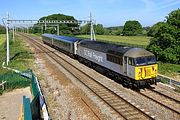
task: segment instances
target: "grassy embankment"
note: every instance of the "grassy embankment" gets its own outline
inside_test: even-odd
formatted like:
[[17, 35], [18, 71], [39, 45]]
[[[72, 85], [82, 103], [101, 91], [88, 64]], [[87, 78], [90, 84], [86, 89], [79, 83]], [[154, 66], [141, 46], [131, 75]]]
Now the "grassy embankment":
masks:
[[[151, 37], [139, 36], [119, 36], [103, 35], [96, 35], [96, 39], [99, 40], [107, 41], [115, 43], [117, 43], [117, 42], [130, 44], [139, 45], [147, 46], [149, 44], [150, 40]], [[159, 68], [159, 73], [162, 74], [166, 75], [170, 77], [173, 77], [179, 74], [178, 72], [180, 72], [180, 65], [166, 63], [158, 62]], [[90, 35], [77, 35], [76, 37], [86, 38], [90, 38]]]
[[[118, 43], [135, 45], [145, 46], [146, 47], [149, 43], [151, 37], [139, 36], [121, 36], [105, 35], [96, 35], [96, 39], [100, 41], [104, 41], [111, 42], [118, 44]], [[75, 37], [86, 38], [90, 38], [90, 35], [78, 35]]]
[[[34, 59], [32, 55], [29, 51], [30, 51], [28, 47], [26, 47], [24, 42], [18, 37], [16, 37], [16, 41], [14, 43], [11, 38], [10, 43], [10, 62], [8, 67], [10, 67], [19, 70], [24, 71], [31, 67]], [[1, 66], [0, 68], [0, 84], [3, 81], [7, 81], [7, 87], [8, 87], [6, 91], [12, 90], [12, 89], [25, 87], [30, 85], [30, 80], [24, 78], [18, 74], [15, 73], [6, 69], [3, 69]], [[6, 41], [5, 35], [1, 35], [0, 33], [0, 65], [2, 65], [2, 63], [6, 61]], [[0, 88], [0, 93], [1, 95], [2, 91]]]

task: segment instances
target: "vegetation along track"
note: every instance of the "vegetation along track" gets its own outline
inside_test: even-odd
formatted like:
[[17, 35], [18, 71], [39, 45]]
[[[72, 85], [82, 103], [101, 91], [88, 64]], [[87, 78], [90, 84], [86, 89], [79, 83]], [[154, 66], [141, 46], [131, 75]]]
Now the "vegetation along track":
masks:
[[152, 89], [148, 88], [150, 89], [141, 90], [141, 92], [138, 92], [138, 93], [147, 98], [162, 106], [167, 109], [172, 111], [173, 112], [178, 115], [180, 115], [180, 101], [169, 96], [164, 94], [165, 93], [162, 93], [156, 90]]
[[115, 112], [118, 116], [119, 117], [125, 119], [133, 119], [131, 120], [138, 119], [144, 119], [142, 120], [149, 119], [154, 119], [154, 117], [149, 115], [149, 114], [142, 110], [137, 107], [129, 102], [120, 95], [118, 95], [111, 90], [95, 80], [95, 79], [72, 64], [54, 52], [53, 52], [48, 48], [43, 45], [39, 42], [38, 42], [34, 39], [26, 35], [22, 34], [20, 34], [27, 38], [31, 40], [31, 42], [37, 46], [45, 53], [50, 56], [50, 57], [64, 68], [72, 75], [78, 80], [85, 86], [89, 89], [97, 96], [101, 99], [101, 101], [111, 108], [111, 110], [115, 111]]

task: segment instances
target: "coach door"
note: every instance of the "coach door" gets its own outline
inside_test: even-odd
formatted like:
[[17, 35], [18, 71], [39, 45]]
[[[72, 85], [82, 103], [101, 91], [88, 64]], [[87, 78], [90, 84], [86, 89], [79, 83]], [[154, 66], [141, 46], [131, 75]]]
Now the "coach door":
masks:
[[127, 60], [128, 62], [128, 57], [126, 57], [124, 56], [123, 62], [124, 60], [123, 65], [123, 71], [125, 75], [127, 75], [128, 69], [128, 64]]
[[53, 36], [51, 39], [51, 45], [55, 44], [54, 43]]
[[77, 54], [77, 45], [78, 41], [77, 40], [74, 44], [74, 54]]

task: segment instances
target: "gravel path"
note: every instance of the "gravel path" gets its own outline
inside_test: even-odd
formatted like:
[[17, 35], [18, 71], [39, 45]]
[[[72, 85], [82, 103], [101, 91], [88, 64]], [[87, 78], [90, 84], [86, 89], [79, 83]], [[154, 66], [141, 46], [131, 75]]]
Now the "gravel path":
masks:
[[16, 89], [10, 92], [6, 93], [5, 93], [1, 96], [0, 97], [0, 120], [17, 120], [19, 118], [20, 112], [20, 107], [23, 102], [23, 97], [24, 95], [31, 98], [31, 96], [30, 87], [25, 88], [17, 89]]

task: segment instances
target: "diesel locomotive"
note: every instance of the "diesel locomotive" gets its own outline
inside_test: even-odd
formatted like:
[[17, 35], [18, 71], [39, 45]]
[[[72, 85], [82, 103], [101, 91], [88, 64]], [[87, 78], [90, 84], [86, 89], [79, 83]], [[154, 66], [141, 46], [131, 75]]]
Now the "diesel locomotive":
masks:
[[49, 34], [42, 34], [42, 39], [44, 43], [61, 50], [62, 51], [81, 62], [89, 66], [114, 79], [120, 82], [125, 86], [132, 87], [134, 86], [138, 88], [143, 87], [147, 85], [156, 84], [157, 72], [158, 67], [157, 65], [155, 55], [150, 52], [144, 49], [140, 48], [127, 47], [125, 46], [111, 44], [103, 42], [87, 40], [82, 40], [78, 38], [73, 37], [61, 36]]

